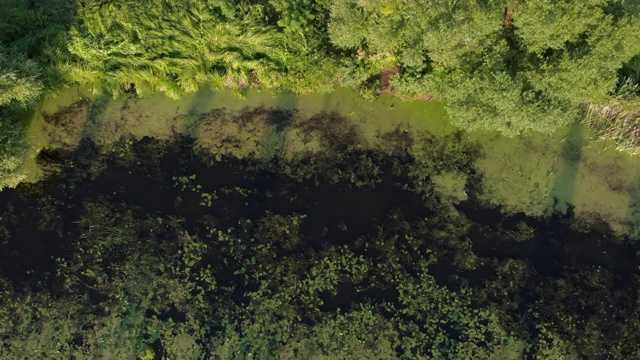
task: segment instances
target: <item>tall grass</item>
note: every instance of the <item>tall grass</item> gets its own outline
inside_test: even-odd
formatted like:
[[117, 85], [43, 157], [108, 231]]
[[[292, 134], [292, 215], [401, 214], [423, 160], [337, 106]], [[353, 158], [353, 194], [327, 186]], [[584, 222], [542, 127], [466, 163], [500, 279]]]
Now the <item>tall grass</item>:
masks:
[[303, 55], [303, 46], [289, 38], [281, 31], [265, 23], [245, 20], [246, 14], [241, 12], [230, 1], [168, 0], [155, 0], [145, 1], [125, 0], [106, 3], [94, 1], [78, 11], [78, 24], [71, 29], [69, 50], [75, 57], [63, 66], [72, 81], [88, 85], [96, 92], [107, 91], [116, 97], [127, 90], [131, 83], [135, 84], [136, 93], [143, 94], [161, 92], [172, 98], [195, 91], [202, 86], [225, 87], [241, 90], [259, 84], [272, 88], [293, 88], [291, 79], [285, 75], [299, 67], [309, 67], [314, 63], [297, 59]]
[[600, 140], [610, 140], [616, 142], [616, 149], [627, 152], [634, 155], [640, 155], [640, 110], [632, 111], [630, 107], [625, 108], [622, 104], [600, 107], [590, 103], [585, 106], [585, 115], [583, 123], [593, 130], [596, 136]]

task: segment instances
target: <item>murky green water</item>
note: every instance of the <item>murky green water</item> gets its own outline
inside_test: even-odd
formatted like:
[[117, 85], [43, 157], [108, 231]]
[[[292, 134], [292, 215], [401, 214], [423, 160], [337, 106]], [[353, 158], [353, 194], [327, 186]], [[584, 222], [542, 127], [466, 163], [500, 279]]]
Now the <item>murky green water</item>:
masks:
[[[195, 136], [200, 147], [223, 155], [269, 157], [278, 155], [289, 157], [301, 152], [321, 151], [316, 139], [303, 138], [296, 124], [320, 112], [338, 112], [352, 121], [367, 147], [383, 149], [386, 141], [379, 135], [397, 129], [414, 136], [413, 155], [429, 151], [428, 134], [441, 137], [459, 130], [446, 121], [443, 105], [436, 102], [403, 102], [386, 95], [374, 101], [364, 99], [351, 91], [343, 89], [330, 94], [315, 94], [298, 96], [291, 94], [275, 94], [263, 91], [251, 91], [242, 99], [230, 93], [201, 91], [177, 101], [158, 96], [141, 99], [98, 99], [77, 105], [83, 94], [79, 89], [70, 89], [54, 97], [47, 99], [33, 118], [29, 132], [33, 158], [41, 148], [71, 146], [82, 136], [88, 136], [98, 143], [110, 145], [122, 136], [168, 138], [177, 132]], [[616, 230], [636, 232], [640, 219], [638, 208], [640, 183], [640, 159], [617, 151], [610, 142], [594, 142], [587, 128], [576, 125], [552, 135], [506, 138], [496, 133], [478, 131], [464, 134], [461, 140], [478, 143], [484, 156], [475, 165], [483, 174], [483, 202], [502, 207], [506, 212], [523, 212], [529, 215], [543, 215], [555, 210], [566, 211], [568, 204], [574, 204], [576, 216], [590, 220], [601, 218], [609, 222]], [[237, 115], [243, 110], [260, 107], [294, 110], [290, 124], [275, 124], [258, 119], [240, 123], [213, 111], [220, 108]], [[461, 174], [447, 173], [439, 176], [434, 182], [449, 193], [452, 201], [463, 200], [465, 179]], [[66, 126], [54, 128], [46, 116], [75, 106], [74, 110], [61, 118]], [[23, 168], [31, 181], [38, 180], [39, 172], [33, 160]]]
[[[339, 270], [335, 282], [306, 302], [318, 303], [316, 324], [321, 324], [339, 309], [352, 313], [362, 304], [403, 306], [445, 289], [431, 303], [451, 304], [433, 311], [442, 318], [434, 328], [440, 333], [495, 348], [495, 358], [516, 359], [532, 353], [544, 357], [550, 328], [570, 339], [589, 338], [587, 345], [554, 335], [554, 348], [565, 355], [589, 353], [594, 334], [618, 334], [619, 352], [630, 352], [634, 346], [620, 345], [633, 336], [638, 313], [633, 299], [638, 290], [638, 260], [635, 239], [615, 236], [609, 227], [636, 235], [640, 159], [615, 151], [611, 143], [595, 142], [586, 128], [576, 125], [549, 136], [507, 138], [491, 132], [466, 132], [447, 123], [442, 103], [402, 102], [388, 96], [370, 102], [345, 89], [328, 95], [297, 96], [253, 91], [241, 99], [232, 94], [203, 91], [176, 102], [162, 97], [109, 99], [90, 97], [75, 88], [46, 100], [29, 124], [30, 160], [22, 170], [34, 181], [52, 175], [35, 186], [0, 192], [7, 209], [0, 215], [3, 276], [18, 284], [33, 284], [57, 291], [80, 275], [92, 279], [76, 291], [87, 294], [84, 305], [96, 310], [122, 284], [133, 284], [127, 299], [142, 299], [152, 288], [139, 289], [153, 275], [160, 284], [175, 275], [171, 262], [188, 264], [183, 273], [193, 274], [193, 264], [207, 265], [207, 300], [199, 298], [204, 309], [222, 309], [215, 300], [279, 318], [281, 314], [259, 306], [278, 298], [265, 295], [273, 290], [300, 300], [298, 279], [332, 279], [316, 259], [347, 259], [338, 248], [372, 264], [371, 270]], [[143, 335], [152, 332], [142, 322], [158, 316], [181, 324], [193, 316], [194, 299], [159, 295], [158, 305], [140, 307], [137, 326]], [[466, 309], [447, 289], [454, 289], [472, 304], [468, 309], [500, 309], [490, 333], [483, 330], [485, 320], [457, 323], [468, 316], [449, 315]], [[69, 335], [69, 342], [91, 343], [98, 332], [77, 326], [82, 335]], [[160, 355], [172, 342], [164, 339], [147, 341]], [[405, 289], [417, 289], [415, 300], [404, 300]], [[501, 342], [503, 328], [519, 335]], [[115, 309], [111, 313], [130, 318], [133, 312]], [[121, 278], [106, 274], [126, 266]], [[187, 260], [187, 245], [199, 257]], [[404, 327], [406, 318], [392, 315]], [[344, 276], [357, 271], [362, 278]], [[610, 336], [597, 344], [610, 343]]]

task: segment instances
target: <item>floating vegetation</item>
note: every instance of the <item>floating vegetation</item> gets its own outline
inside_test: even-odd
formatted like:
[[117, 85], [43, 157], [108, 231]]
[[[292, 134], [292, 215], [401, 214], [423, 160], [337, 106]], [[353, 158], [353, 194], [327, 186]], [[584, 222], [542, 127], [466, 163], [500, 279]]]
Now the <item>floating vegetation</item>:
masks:
[[198, 146], [195, 139], [177, 134], [172, 140], [124, 140], [131, 161], [123, 161], [119, 152], [86, 139], [73, 151], [44, 152], [39, 160], [51, 175], [37, 186], [2, 191], [0, 198], [6, 205], [0, 215], [0, 334], [0, 354], [4, 359], [31, 356], [84, 358], [108, 354], [122, 358], [309, 358], [326, 356], [346, 359], [441, 358], [565, 358], [570, 356], [632, 358], [640, 356], [640, 309], [634, 300], [640, 287], [634, 242], [613, 232], [606, 224], [576, 219], [573, 210], [538, 217], [507, 213], [480, 200], [484, 193], [483, 174], [474, 166], [482, 153], [476, 144], [463, 141], [459, 133], [438, 137], [395, 130], [379, 135], [384, 141], [379, 148], [367, 148], [358, 132], [336, 114], [324, 114], [298, 127], [325, 150], [302, 152], [288, 158], [214, 156]]

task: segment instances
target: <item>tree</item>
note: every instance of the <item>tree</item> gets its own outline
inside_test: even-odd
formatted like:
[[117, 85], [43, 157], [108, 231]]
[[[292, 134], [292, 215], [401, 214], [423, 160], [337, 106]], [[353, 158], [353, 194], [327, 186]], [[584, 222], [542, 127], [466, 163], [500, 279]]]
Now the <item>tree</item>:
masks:
[[623, 0], [611, 1], [604, 0], [547, 2], [543, 1], [481, 1], [465, 2], [444, 0], [428, 1], [363, 1], [351, 0], [332, 4], [328, 31], [335, 46], [359, 54], [351, 59], [355, 69], [345, 73], [354, 74], [364, 70], [371, 78], [379, 68], [368, 66], [367, 59], [385, 54], [391, 61], [385, 66], [399, 66], [402, 70], [393, 80], [397, 94], [414, 97], [427, 93], [447, 103], [448, 113], [453, 122], [465, 128], [489, 128], [513, 135], [530, 131], [551, 132], [573, 120], [579, 105], [588, 102], [606, 103], [616, 89], [619, 68], [640, 52], [640, 43], [637, 30], [640, 26], [636, 9]]
[[23, 107], [33, 106], [39, 98], [43, 89], [43, 85], [40, 79], [40, 70], [38, 64], [32, 60], [27, 59], [24, 55], [17, 53], [10, 53], [0, 45], [0, 106], [7, 106], [16, 103]]

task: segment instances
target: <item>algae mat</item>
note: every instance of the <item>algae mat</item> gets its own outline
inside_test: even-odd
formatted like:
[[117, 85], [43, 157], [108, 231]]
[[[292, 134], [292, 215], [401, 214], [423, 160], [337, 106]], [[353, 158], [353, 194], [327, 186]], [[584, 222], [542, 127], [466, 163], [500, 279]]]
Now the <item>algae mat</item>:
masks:
[[628, 231], [636, 239], [640, 222], [638, 191], [640, 183], [640, 158], [617, 151], [612, 143], [594, 141], [593, 136], [584, 126], [576, 124], [551, 136], [533, 136], [507, 139], [496, 134], [476, 133], [471, 136], [482, 145], [484, 157], [477, 161], [477, 168], [483, 172], [484, 200], [495, 205], [501, 205], [510, 212], [520, 211], [530, 215], [545, 215], [557, 211], [565, 213], [572, 206], [576, 216], [591, 220], [601, 219], [608, 222], [618, 231]]
[[[291, 157], [298, 153], [323, 151], [317, 139], [303, 134], [300, 124], [322, 112], [337, 113], [348, 119], [352, 124], [334, 129], [336, 133], [355, 128], [363, 148], [385, 149], [384, 134], [395, 130], [410, 134], [414, 141], [411, 151], [414, 156], [429, 152], [429, 138], [446, 136], [460, 130], [447, 122], [442, 103], [421, 101], [403, 102], [386, 95], [374, 100], [363, 99], [351, 90], [341, 89], [329, 94], [293, 95], [251, 90], [242, 98], [231, 93], [203, 90], [176, 101], [160, 96], [115, 99], [92, 97], [78, 89], [68, 89], [57, 96], [46, 99], [32, 119], [29, 131], [32, 160], [42, 148], [72, 148], [82, 137], [88, 137], [99, 144], [111, 146], [122, 138], [141, 138], [145, 136], [166, 139], [178, 133], [194, 136], [202, 149], [220, 156], [253, 157], [268, 158], [278, 156]], [[508, 138], [492, 132], [463, 132], [459, 139], [477, 144], [483, 156], [474, 164], [482, 176], [482, 201], [495, 206], [501, 206], [505, 212], [521, 212], [536, 216], [546, 215], [555, 211], [566, 212], [571, 204], [576, 216], [589, 220], [603, 219], [620, 232], [629, 232], [636, 238], [640, 227], [640, 158], [616, 151], [610, 142], [594, 142], [593, 135], [584, 126], [575, 125], [554, 134]], [[443, 173], [433, 180], [441, 190], [449, 193], [452, 202], [464, 200], [467, 179], [459, 173]], [[40, 175], [34, 161], [29, 160], [22, 169], [30, 181], [36, 181]], [[267, 112], [274, 109], [286, 112], [288, 116], [280, 116], [276, 122]]]

